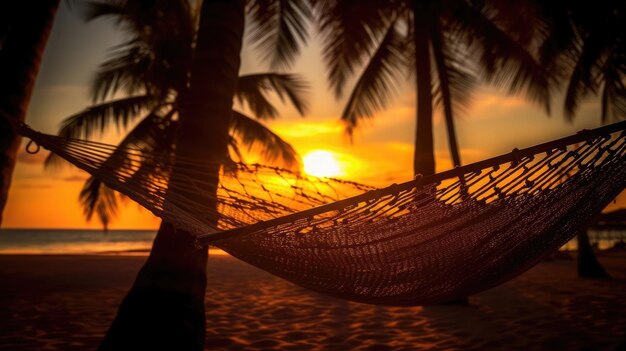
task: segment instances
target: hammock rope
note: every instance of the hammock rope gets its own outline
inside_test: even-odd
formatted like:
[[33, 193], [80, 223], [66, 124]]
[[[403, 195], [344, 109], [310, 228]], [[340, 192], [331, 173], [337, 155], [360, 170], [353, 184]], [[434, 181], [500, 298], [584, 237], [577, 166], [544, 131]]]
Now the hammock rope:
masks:
[[[345, 299], [374, 304], [397, 305], [422, 305], [442, 302], [485, 290], [512, 278], [536, 264], [542, 257], [566, 243], [592, 220], [626, 186], [626, 122], [621, 122], [507, 154], [448, 171], [379, 189], [341, 180], [310, 177], [267, 166], [234, 164], [234, 170], [221, 172], [217, 196], [217, 210], [193, 201], [193, 194], [206, 188], [212, 164], [189, 159], [147, 153], [135, 148], [119, 149], [111, 145], [38, 133], [22, 124], [17, 125], [19, 133], [89, 173], [110, 187], [125, 194], [160, 217], [197, 236], [198, 242], [217, 246], [238, 258], [306, 288]], [[175, 191], [166, 192], [171, 181], [177, 184]], [[182, 171], [171, 172], [175, 163]]]

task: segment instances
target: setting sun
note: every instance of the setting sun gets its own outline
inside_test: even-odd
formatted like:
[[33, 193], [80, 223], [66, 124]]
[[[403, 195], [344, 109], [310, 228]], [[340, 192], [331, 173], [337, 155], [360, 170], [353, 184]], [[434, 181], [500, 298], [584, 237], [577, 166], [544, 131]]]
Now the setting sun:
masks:
[[320, 177], [334, 177], [343, 175], [341, 166], [332, 152], [321, 150], [317, 150], [310, 152], [303, 157], [304, 167], [305, 172], [310, 175]]

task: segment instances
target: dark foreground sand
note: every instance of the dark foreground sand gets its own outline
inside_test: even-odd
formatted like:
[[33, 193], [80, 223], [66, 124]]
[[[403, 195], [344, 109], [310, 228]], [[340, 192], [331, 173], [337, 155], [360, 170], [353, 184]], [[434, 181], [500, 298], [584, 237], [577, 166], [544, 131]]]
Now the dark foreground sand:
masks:
[[[335, 350], [496, 349], [613, 350], [626, 348], [626, 254], [606, 254], [600, 259], [615, 279], [604, 281], [584, 280], [576, 277], [574, 260], [561, 260], [545, 262], [507, 284], [472, 297], [470, 307], [439, 306], [435, 307], [389, 308], [346, 302], [307, 291], [226, 256], [212, 256], [210, 260], [209, 283], [207, 294], [207, 349], [242, 349]], [[0, 350], [82, 350], [95, 349], [113, 317], [119, 304], [145, 257], [97, 256], [0, 256]]]

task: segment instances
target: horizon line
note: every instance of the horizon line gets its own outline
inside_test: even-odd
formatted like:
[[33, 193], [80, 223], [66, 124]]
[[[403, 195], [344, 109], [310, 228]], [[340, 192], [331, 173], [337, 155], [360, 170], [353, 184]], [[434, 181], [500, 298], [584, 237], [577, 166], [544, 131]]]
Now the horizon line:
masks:
[[[103, 228], [98, 229], [96, 228], [69, 228], [47, 227], [0, 227], [0, 231], [5, 230], [63, 230], [76, 231], [85, 230], [100, 231], [105, 232]], [[159, 228], [114, 228], [112, 229], [107, 229], [106, 231], [157, 231]]]

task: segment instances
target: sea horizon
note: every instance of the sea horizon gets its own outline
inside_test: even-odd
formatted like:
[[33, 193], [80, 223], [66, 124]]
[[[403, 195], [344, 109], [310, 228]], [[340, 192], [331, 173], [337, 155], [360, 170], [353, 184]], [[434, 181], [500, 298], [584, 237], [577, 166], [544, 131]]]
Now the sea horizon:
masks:
[[86, 228], [63, 228], [57, 227], [53, 228], [39, 227], [0, 227], [0, 232], [7, 230], [15, 231], [22, 230], [26, 231], [31, 230], [62, 231], [95, 231], [100, 232], [123, 231], [152, 231], [156, 232], [159, 228], [118, 228], [110, 229], [104, 230], [106, 229]]
[[[56, 228], [0, 228], [0, 255], [132, 255], [145, 256], [149, 254], [157, 229], [110, 229], [106, 231], [102, 229]], [[602, 250], [611, 248], [617, 242], [626, 236], [626, 232], [612, 232], [589, 230], [590, 240], [597, 245], [598, 249]], [[561, 247], [561, 251], [573, 251], [577, 249], [576, 237]], [[221, 255], [227, 254], [223, 251], [212, 247], [209, 253]]]
[[133, 229], [123, 230], [117, 229], [105, 231], [101, 229], [55, 228], [1, 228], [0, 233], [0, 254], [6, 255], [13, 254], [33, 255], [40, 254], [51, 254], [55, 255], [62, 254], [133, 254], [146, 255], [149, 251], [156, 233], [156, 229], [149, 229], [143, 230]]
[[[107, 231], [100, 229], [69, 229], [51, 228], [47, 229], [39, 228], [0, 228], [0, 255], [113, 255], [136, 256], [147, 256], [150, 252], [157, 229], [111, 229]], [[226, 255], [225, 251], [215, 248], [210, 248], [210, 255]]]

